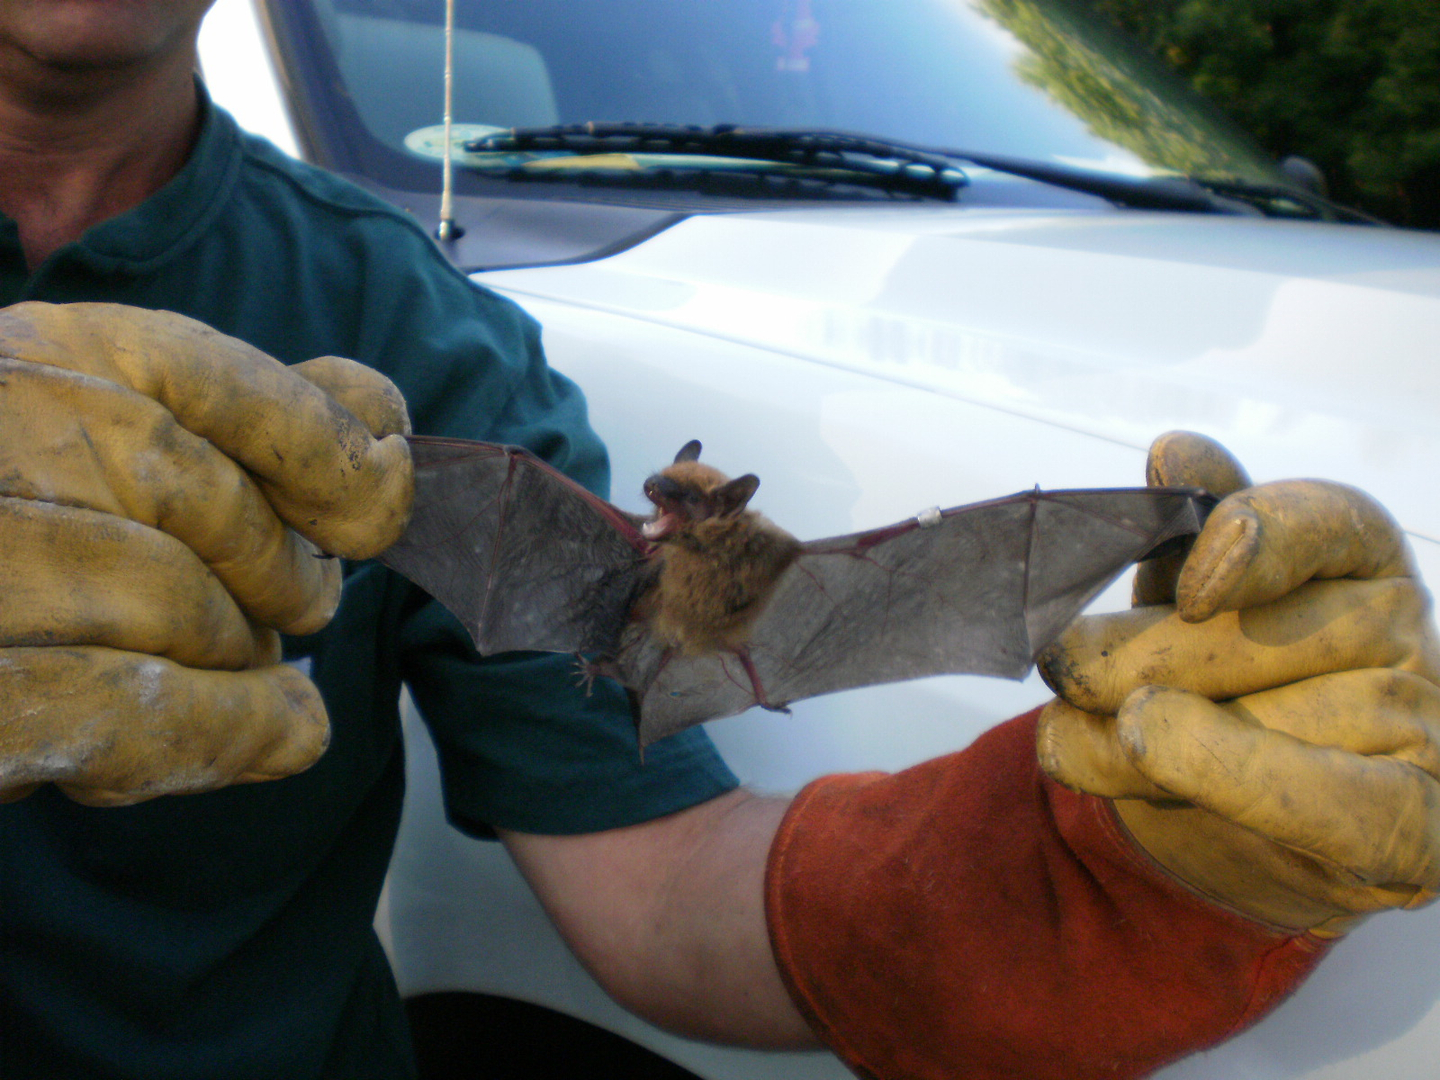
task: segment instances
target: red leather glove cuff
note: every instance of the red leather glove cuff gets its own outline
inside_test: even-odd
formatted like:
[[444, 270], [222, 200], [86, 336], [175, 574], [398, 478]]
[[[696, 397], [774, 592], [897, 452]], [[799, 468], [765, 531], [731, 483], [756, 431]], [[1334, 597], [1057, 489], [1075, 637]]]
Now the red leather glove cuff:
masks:
[[1207, 902], [1155, 865], [1122, 831], [1108, 801], [1062, 789], [1040, 771], [1034, 747], [1037, 710], [988, 732], [970, 748], [893, 775], [874, 773], [822, 777], [799, 793], [782, 824], [769, 856], [766, 899], [772, 945], [790, 992], [819, 1035], [859, 1075], [880, 1080], [1092, 1080], [1140, 1077], [1184, 1054], [1219, 1042], [1259, 1019], [1309, 974], [1326, 950], [1323, 941], [1258, 924]]

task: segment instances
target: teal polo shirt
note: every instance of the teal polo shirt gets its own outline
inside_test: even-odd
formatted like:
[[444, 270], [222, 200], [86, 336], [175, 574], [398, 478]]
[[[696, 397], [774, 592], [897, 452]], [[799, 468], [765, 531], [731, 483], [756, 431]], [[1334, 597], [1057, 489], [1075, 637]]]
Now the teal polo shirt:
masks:
[[[370, 925], [401, 813], [403, 770], [397, 703], [402, 682], [408, 684], [438, 745], [448, 814], [458, 827], [482, 836], [492, 827], [544, 833], [577, 833], [625, 826], [684, 808], [727, 791], [736, 783], [703, 734], [689, 732], [649, 747], [642, 765], [626, 703], [616, 687], [597, 684], [591, 697], [575, 684], [572, 658], [518, 653], [481, 661], [457, 622], [409, 583], [374, 563], [348, 566], [342, 602], [333, 623], [318, 635], [287, 641], [287, 657], [306, 657], [330, 712], [333, 742], [318, 764], [294, 778], [112, 809], [83, 808], [48, 788], [0, 809], [0, 1078], [382, 1080], [414, 1075], [391, 971]], [[346, 182], [289, 159], [207, 102], [199, 143], [184, 170], [145, 204], [97, 227], [27, 273], [13, 222], [0, 216], [0, 306], [24, 300], [116, 302], [184, 313], [291, 363], [326, 353], [353, 357], [386, 373], [405, 394], [418, 432], [522, 444], [603, 494], [609, 469], [577, 388], [545, 366], [535, 321], [454, 270], [412, 220]]]

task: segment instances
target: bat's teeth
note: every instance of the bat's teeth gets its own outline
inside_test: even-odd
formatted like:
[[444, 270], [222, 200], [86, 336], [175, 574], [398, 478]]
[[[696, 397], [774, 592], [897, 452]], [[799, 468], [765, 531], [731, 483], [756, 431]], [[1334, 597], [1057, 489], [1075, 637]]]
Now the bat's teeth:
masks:
[[663, 539], [675, 531], [676, 523], [675, 515], [666, 513], [662, 514], [653, 521], [648, 522], [643, 525], [641, 530], [642, 534], [647, 540], [656, 541]]

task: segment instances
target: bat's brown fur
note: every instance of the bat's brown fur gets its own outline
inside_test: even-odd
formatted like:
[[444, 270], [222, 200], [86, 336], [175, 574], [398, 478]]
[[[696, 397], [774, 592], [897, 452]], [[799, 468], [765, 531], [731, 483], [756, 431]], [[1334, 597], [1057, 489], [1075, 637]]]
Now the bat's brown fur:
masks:
[[660, 570], [656, 586], [642, 604], [643, 614], [651, 618], [652, 629], [665, 644], [688, 656], [720, 650], [738, 652], [745, 647], [750, 630], [782, 574], [802, 549], [799, 542], [755, 511], [742, 508], [732, 513], [718, 503], [717, 493], [729, 482], [719, 471], [695, 461], [678, 461], [658, 474], [699, 497], [699, 509], [659, 543]]

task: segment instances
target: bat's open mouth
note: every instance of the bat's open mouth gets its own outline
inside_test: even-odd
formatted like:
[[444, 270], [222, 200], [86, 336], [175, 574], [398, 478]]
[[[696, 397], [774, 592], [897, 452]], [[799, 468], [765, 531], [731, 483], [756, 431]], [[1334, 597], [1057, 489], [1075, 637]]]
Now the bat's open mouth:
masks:
[[642, 535], [648, 540], [655, 542], [662, 541], [677, 532], [682, 525], [681, 515], [660, 507], [660, 512], [655, 520], [644, 523], [641, 529]]
[[641, 529], [642, 535], [652, 542], [662, 541], [672, 535], [684, 525], [685, 516], [675, 496], [678, 486], [667, 477], [657, 475], [649, 478], [643, 486], [643, 493], [656, 507], [656, 518], [644, 524]]

